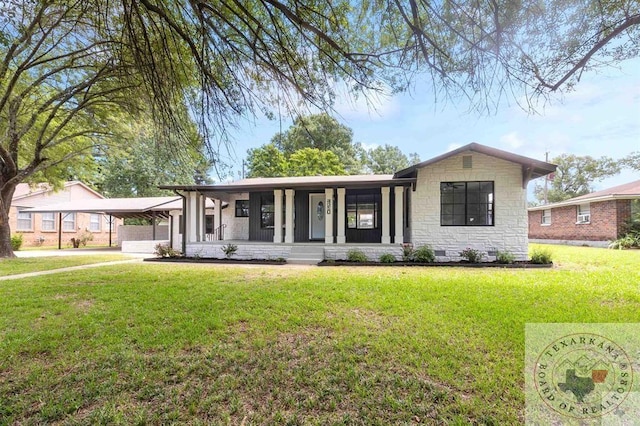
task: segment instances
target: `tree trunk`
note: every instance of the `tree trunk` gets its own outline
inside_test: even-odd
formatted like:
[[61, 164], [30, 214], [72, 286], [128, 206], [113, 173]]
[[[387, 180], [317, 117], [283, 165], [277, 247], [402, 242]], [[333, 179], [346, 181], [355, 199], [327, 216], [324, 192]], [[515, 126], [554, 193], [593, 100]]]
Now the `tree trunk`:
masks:
[[0, 258], [6, 258], [15, 257], [11, 243], [11, 231], [9, 221], [9, 212], [13, 196], [15, 189], [15, 185], [5, 185], [0, 190]]

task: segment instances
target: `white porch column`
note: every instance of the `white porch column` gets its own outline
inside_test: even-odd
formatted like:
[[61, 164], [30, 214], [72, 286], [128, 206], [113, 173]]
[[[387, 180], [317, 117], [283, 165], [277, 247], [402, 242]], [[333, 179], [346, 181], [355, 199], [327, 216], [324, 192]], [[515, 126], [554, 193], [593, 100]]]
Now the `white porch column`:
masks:
[[334, 193], [333, 188], [326, 188], [325, 191], [325, 244], [334, 244], [333, 225], [333, 197]]
[[203, 195], [199, 195], [199, 200], [200, 206], [199, 210], [200, 236], [200, 241], [206, 241], [206, 218], [205, 220], [206, 212], [206, 207], [205, 205], [206, 201], [206, 197]]
[[294, 199], [295, 191], [291, 189], [285, 189], [285, 243], [294, 243]]
[[194, 192], [187, 192], [187, 210], [182, 214], [186, 215], [186, 222], [187, 228], [184, 234], [187, 238], [186, 243], [198, 241], [197, 236], [197, 224], [198, 216], [197, 199], [198, 195]]
[[[219, 199], [215, 199], [213, 200], [214, 204], [214, 227], [213, 231], [215, 236], [216, 229], [220, 229], [222, 222], [222, 201]], [[219, 239], [219, 235], [218, 233], [218, 237]]]
[[395, 201], [395, 232], [394, 243], [399, 244], [404, 243], [404, 237], [403, 233], [404, 229], [404, 187], [400, 186], [396, 186], [394, 189]]
[[345, 202], [346, 188], [337, 188], [337, 232], [336, 243], [341, 244], [346, 243], [345, 228]]
[[283, 219], [282, 215], [283, 199], [283, 191], [276, 189], [274, 192], [274, 243], [282, 243], [282, 231]]
[[385, 244], [389, 244], [391, 242], [390, 233], [390, 199], [389, 201], [390, 187], [381, 187], [382, 199], [382, 232], [381, 243]]

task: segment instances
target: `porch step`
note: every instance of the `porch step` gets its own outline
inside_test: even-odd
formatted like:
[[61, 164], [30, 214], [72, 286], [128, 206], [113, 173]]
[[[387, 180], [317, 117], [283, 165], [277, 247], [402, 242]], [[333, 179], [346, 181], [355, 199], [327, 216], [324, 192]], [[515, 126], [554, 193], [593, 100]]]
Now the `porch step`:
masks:
[[294, 245], [287, 259], [287, 263], [292, 264], [316, 264], [324, 260], [324, 246], [296, 246]]

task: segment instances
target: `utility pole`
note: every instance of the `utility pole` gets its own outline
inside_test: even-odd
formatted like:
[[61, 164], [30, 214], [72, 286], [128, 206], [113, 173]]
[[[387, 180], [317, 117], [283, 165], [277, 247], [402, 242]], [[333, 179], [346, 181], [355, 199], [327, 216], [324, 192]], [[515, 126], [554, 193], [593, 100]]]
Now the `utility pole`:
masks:
[[244, 159], [242, 161], [242, 179], [245, 179], [245, 167], [246, 163]]

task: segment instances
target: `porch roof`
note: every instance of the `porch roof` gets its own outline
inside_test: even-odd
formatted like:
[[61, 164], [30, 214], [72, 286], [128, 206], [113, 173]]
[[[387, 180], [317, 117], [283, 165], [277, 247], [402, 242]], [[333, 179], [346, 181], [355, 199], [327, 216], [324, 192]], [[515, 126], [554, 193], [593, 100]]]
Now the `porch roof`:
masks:
[[[163, 218], [169, 218], [169, 210], [182, 210], [182, 198], [178, 196], [171, 196], [167, 197], [116, 198], [106, 199], [84, 199], [41, 206], [20, 210], [29, 213], [95, 213], [109, 215], [120, 219], [129, 218], [145, 218], [149, 219], [154, 217]], [[213, 208], [213, 201], [207, 200], [206, 208]]]
[[158, 188], [165, 189], [187, 191], [196, 191], [215, 198], [220, 194], [236, 193], [280, 189], [291, 189], [308, 190], [340, 187], [357, 188], [374, 188], [391, 185], [398, 186], [408, 186], [415, 182], [416, 178], [394, 178], [392, 174], [376, 175], [324, 176], [282, 177], [256, 178], [248, 178], [228, 183], [212, 185], [170, 185], [162, 186]]

